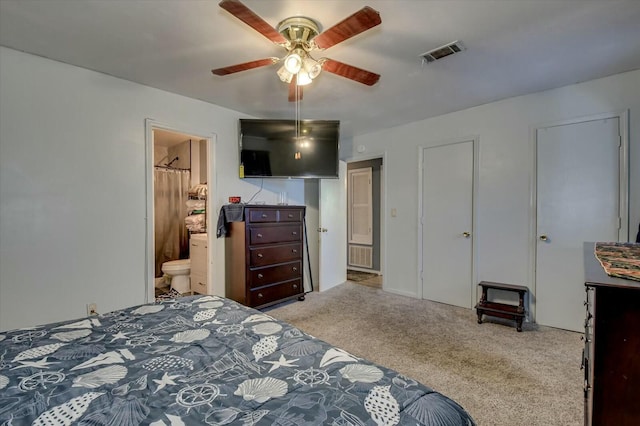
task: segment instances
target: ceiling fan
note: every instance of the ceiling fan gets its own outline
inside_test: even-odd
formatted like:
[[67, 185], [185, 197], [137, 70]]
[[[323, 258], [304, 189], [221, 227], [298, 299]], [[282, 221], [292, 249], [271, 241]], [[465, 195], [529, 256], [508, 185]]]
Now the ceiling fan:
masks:
[[274, 28], [238, 0], [222, 0], [218, 5], [274, 43], [286, 49], [287, 53], [283, 58], [271, 57], [211, 70], [213, 74], [221, 76], [274, 64], [283, 63], [276, 74], [282, 81], [289, 84], [289, 101], [293, 102], [302, 99], [302, 87], [308, 84], [319, 75], [322, 70], [371, 86], [377, 83], [381, 75], [325, 57], [315, 60], [310, 53], [316, 50], [324, 50], [380, 24], [381, 20], [379, 12], [367, 6], [356, 12], [323, 32], [320, 32], [320, 25], [311, 18], [300, 16], [286, 18]]

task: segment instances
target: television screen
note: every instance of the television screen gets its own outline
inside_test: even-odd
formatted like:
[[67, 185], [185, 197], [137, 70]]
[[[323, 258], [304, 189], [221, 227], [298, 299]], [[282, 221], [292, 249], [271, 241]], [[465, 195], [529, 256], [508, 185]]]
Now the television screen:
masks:
[[339, 121], [335, 120], [276, 120], [254, 119], [240, 119], [240, 163], [244, 170], [244, 177], [299, 178], [338, 178], [339, 149]]

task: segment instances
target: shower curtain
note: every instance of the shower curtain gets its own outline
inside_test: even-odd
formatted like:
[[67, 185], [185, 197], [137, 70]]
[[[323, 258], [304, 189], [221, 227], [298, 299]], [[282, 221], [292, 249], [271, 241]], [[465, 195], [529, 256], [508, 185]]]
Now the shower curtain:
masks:
[[155, 168], [154, 173], [154, 222], [155, 244], [155, 276], [159, 277], [163, 275], [161, 268], [163, 262], [188, 257], [188, 235], [184, 220], [188, 213], [186, 204], [190, 180], [190, 170], [179, 170]]

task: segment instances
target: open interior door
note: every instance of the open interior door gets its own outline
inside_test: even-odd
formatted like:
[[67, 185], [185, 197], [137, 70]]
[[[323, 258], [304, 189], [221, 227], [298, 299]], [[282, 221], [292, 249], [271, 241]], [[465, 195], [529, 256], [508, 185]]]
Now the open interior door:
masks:
[[339, 161], [339, 179], [320, 179], [319, 192], [320, 203], [319, 208], [319, 243], [320, 249], [319, 258], [319, 291], [327, 290], [346, 281], [347, 257], [346, 247], [347, 231], [347, 224], [346, 177], [347, 167], [345, 162]]

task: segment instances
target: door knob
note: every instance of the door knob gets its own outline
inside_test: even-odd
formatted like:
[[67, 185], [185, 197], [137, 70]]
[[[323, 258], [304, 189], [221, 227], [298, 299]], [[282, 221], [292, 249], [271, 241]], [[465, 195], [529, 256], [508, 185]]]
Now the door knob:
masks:
[[548, 236], [546, 235], [542, 235], [538, 238], [542, 241], [548, 241]]
[[463, 232], [462, 234], [465, 238], [469, 238], [471, 235], [471, 233], [469, 232]]
[[326, 232], [329, 231], [325, 228], [317, 228], [317, 232]]

